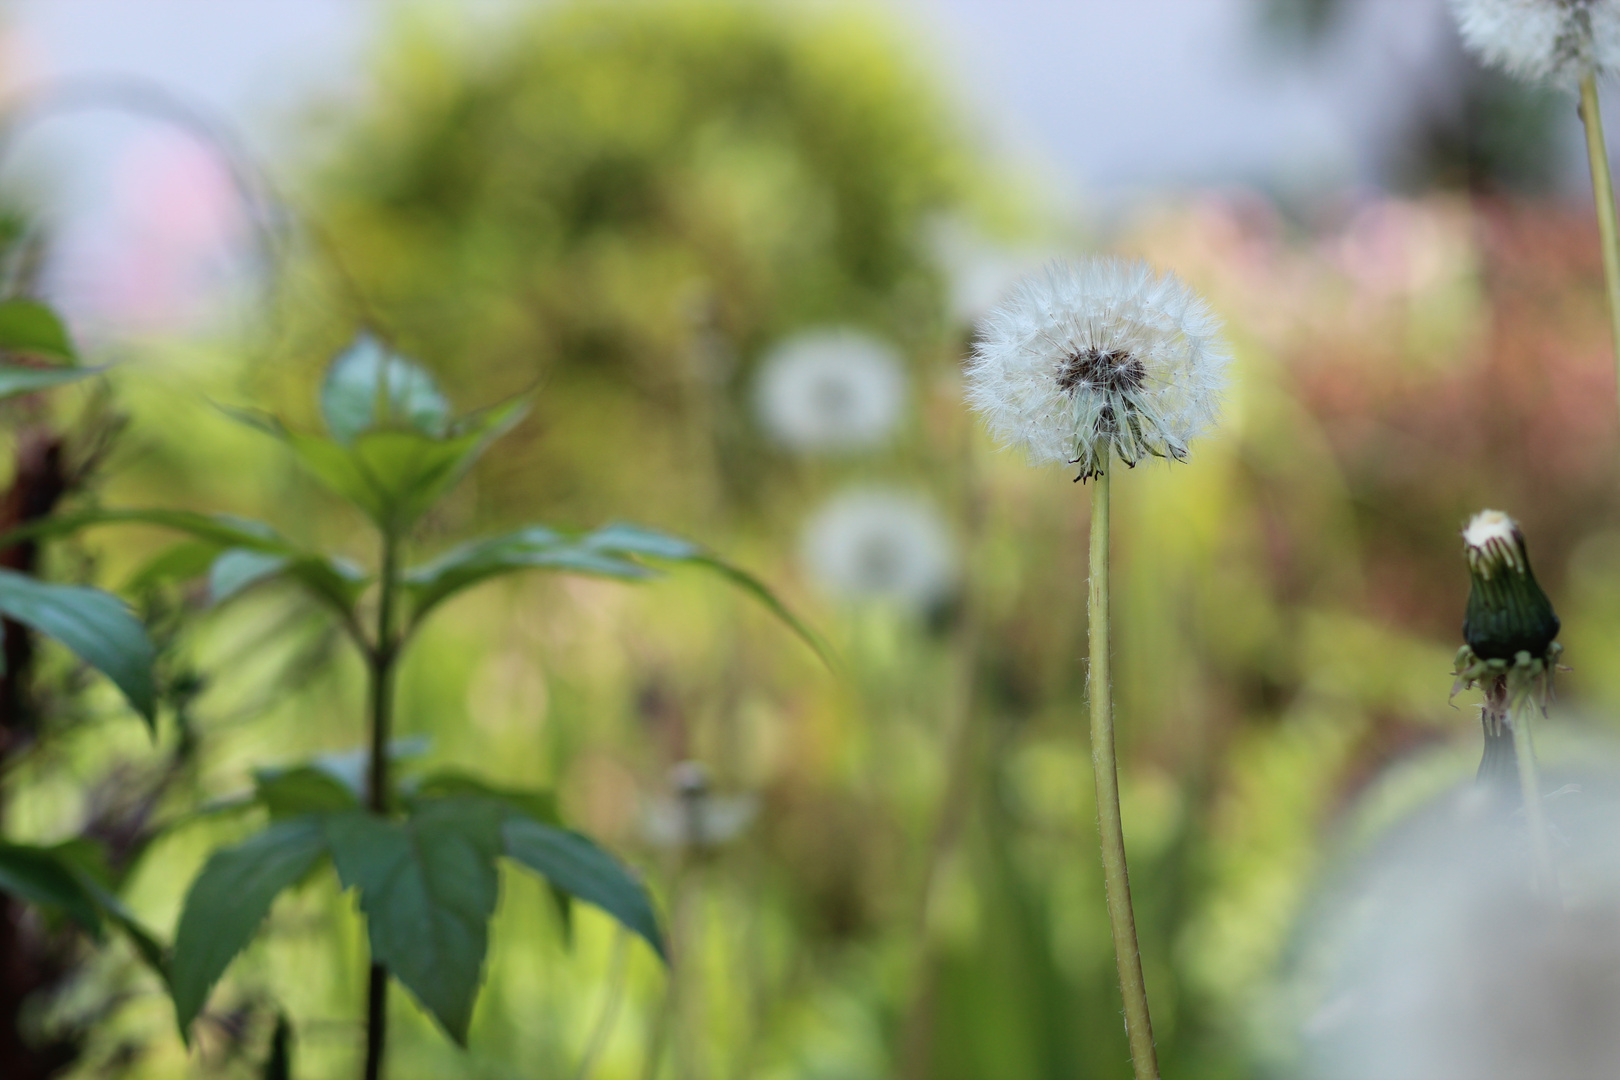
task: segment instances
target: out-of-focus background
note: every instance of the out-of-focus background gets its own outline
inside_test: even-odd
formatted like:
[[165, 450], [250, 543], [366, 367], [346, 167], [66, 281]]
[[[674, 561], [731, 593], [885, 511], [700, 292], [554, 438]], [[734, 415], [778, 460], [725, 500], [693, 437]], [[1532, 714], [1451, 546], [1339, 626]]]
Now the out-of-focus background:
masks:
[[[1620, 439], [1596, 234], [1573, 100], [1483, 72], [1463, 53], [1442, 0], [906, 0], [884, 3], [532, 0], [13, 0], [0, 9], [0, 82], [23, 110], [0, 146], [0, 199], [40, 237], [38, 279], [112, 375], [113, 406], [127, 416], [97, 498], [245, 513], [368, 561], [360, 525], [216, 406], [249, 402], [313, 424], [318, 373], [363, 321], [381, 325], [467, 409], [538, 386], [536, 405], [420, 536], [417, 553], [524, 520], [582, 527], [626, 517], [695, 536], [762, 576], [833, 641], [845, 665], [836, 676], [750, 603], [680, 574], [648, 588], [547, 577], [487, 587], [443, 613], [406, 666], [401, 720], [428, 760], [559, 792], [566, 815], [646, 873], [684, 957], [674, 985], [644, 948], [631, 946], [621, 1002], [612, 925], [585, 909], [567, 932], [531, 881], [506, 879], [470, 1051], [456, 1049], [399, 993], [392, 1077], [572, 1077], [601, 1029], [595, 1077], [1013, 1080], [1128, 1076], [1094, 828], [1084, 717], [1086, 492], [993, 446], [961, 404], [960, 365], [978, 319], [1018, 275], [1062, 254], [1139, 254], [1186, 277], [1225, 318], [1237, 361], [1222, 424], [1185, 466], [1136, 469], [1116, 484], [1116, 653], [1124, 812], [1163, 1072], [1177, 1078], [1289, 1077], [1343, 1004], [1314, 983], [1302, 930], [1335, 869], [1405, 808], [1473, 774], [1480, 736], [1468, 696], [1447, 702], [1467, 582], [1456, 532], [1487, 505], [1516, 515], [1560, 615], [1570, 665], [1542, 742], [1551, 761], [1601, 745], [1620, 706]], [[117, 947], [39, 1011], [42, 1025], [96, 1018], [73, 1077], [256, 1076], [272, 1001], [295, 1021], [300, 1078], [352, 1075], [364, 974], [356, 913], [327, 877], [276, 907], [267, 934], [230, 973], [189, 1056], [159, 988]], [[273, 589], [190, 621], [173, 646], [200, 674], [192, 770], [156, 812], [170, 820], [244, 789], [250, 769], [360, 743], [360, 680], [319, 615]], [[117, 779], [150, 767], [159, 751], [107, 704], [8, 775], [7, 835], [38, 841], [74, 834]], [[166, 932], [196, 866], [245, 824], [201, 816], [168, 832], [134, 874], [131, 903]], [[866, 356], [876, 418], [830, 433], [794, 410], [809, 392], [768, 374], [797, 356]], [[117, 587], [160, 545], [138, 530], [64, 548], [57, 564]], [[700, 760], [715, 788], [714, 835], [695, 852], [671, 823], [670, 768]]]

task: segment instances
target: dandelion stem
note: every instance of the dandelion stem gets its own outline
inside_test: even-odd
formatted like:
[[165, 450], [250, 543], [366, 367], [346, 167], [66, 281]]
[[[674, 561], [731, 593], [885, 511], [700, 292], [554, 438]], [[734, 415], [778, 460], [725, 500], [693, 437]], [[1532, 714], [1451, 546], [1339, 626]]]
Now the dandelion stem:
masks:
[[1510, 711], [1510, 718], [1520, 786], [1526, 815], [1532, 857], [1535, 889], [1551, 891], [1556, 888], [1556, 874], [1552, 858], [1531, 729], [1534, 704], [1529, 693], [1521, 691], [1514, 695]]
[[1089, 666], [1090, 736], [1106, 896], [1135, 1080], [1158, 1080], [1159, 1076], [1139, 948], [1132, 907], [1120, 809], [1113, 723], [1110, 651], [1109, 577], [1110, 487], [1111, 461], [1105, 459], [1093, 478], [1089, 563]]
[[1620, 230], [1617, 226], [1614, 194], [1602, 123], [1595, 71], [1587, 71], [1580, 80], [1580, 113], [1584, 125], [1601, 246], [1607, 297], [1616, 362], [1617, 394], [1620, 394]]

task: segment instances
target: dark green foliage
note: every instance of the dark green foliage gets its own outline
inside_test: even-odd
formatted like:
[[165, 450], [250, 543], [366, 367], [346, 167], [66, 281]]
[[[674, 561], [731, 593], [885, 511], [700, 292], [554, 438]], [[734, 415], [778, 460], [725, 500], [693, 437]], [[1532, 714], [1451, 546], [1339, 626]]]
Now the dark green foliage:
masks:
[[209, 992], [230, 962], [254, 936], [278, 893], [306, 876], [327, 850], [321, 819], [308, 815], [280, 822], [240, 844], [214, 853], [191, 886], [177, 930], [169, 980], [180, 1030], [188, 1039], [190, 1025], [205, 1003]]
[[152, 675], [153, 648], [143, 626], [120, 600], [104, 592], [86, 587], [45, 583], [27, 575], [0, 568], [0, 614], [58, 640], [106, 676], [119, 688], [131, 705], [151, 725], [155, 725], [155, 696]]

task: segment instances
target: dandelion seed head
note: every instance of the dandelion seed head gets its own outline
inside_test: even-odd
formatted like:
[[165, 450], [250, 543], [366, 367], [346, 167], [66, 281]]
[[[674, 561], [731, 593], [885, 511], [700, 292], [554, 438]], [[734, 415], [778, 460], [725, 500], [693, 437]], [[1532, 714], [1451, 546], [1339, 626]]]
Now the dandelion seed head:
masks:
[[890, 436], [904, 411], [906, 389], [903, 365], [893, 349], [865, 333], [843, 328], [805, 332], [781, 343], [764, 360], [756, 383], [755, 405], [762, 425], [777, 442], [803, 453], [871, 448]]
[[1523, 80], [1572, 88], [1586, 71], [1612, 72], [1620, 69], [1620, 0], [1450, 0], [1461, 37], [1468, 48], [1487, 63]]
[[649, 800], [644, 804], [641, 821], [643, 837], [654, 846], [671, 849], [690, 850], [714, 848], [735, 838], [752, 822], [758, 811], [758, 799], [748, 794], [722, 795], [712, 792], [708, 769], [700, 762], [685, 760], [671, 769], [669, 778], [670, 794]]
[[954, 582], [955, 550], [947, 529], [932, 505], [914, 494], [889, 490], [857, 488], [836, 495], [809, 521], [802, 540], [802, 558], [816, 581], [828, 592], [847, 599], [889, 600], [918, 611], [944, 600]]
[[1023, 282], [984, 321], [967, 367], [968, 399], [999, 440], [1022, 448], [1034, 464], [1065, 462], [1077, 465], [1082, 479], [1099, 473], [1111, 455], [1131, 466], [1149, 457], [1185, 460], [1190, 443], [1214, 423], [1230, 357], [1219, 335], [1220, 323], [1206, 303], [1173, 274], [1160, 274], [1142, 260], [1098, 258], [1081, 261], [1058, 261]]

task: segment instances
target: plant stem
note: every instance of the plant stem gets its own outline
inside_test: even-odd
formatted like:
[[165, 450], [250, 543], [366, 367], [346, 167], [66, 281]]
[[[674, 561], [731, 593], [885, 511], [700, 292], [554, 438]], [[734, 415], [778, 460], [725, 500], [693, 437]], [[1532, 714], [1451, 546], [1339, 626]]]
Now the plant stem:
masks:
[[1534, 871], [1534, 883], [1537, 891], [1556, 889], [1557, 880], [1548, 838], [1548, 831], [1532, 737], [1531, 725], [1534, 704], [1529, 693], [1519, 692], [1513, 701], [1510, 718], [1520, 786], [1527, 820]]
[[1113, 723], [1110, 644], [1109, 556], [1111, 460], [1093, 478], [1089, 565], [1089, 665], [1088, 686], [1091, 747], [1106, 895], [1135, 1080], [1158, 1080], [1159, 1074], [1131, 899], [1120, 809]]
[[1617, 227], [1614, 195], [1602, 124], [1595, 72], [1589, 71], [1580, 80], [1580, 114], [1584, 125], [1605, 275], [1606, 290], [1616, 362], [1617, 394], [1620, 394], [1620, 231]]
[[[393, 678], [399, 643], [394, 632], [394, 609], [398, 572], [398, 542], [391, 534], [385, 534], [382, 547], [376, 638], [368, 656], [370, 709], [370, 737], [368, 783], [368, 807], [376, 815], [387, 815], [390, 809], [389, 747], [393, 713]], [[374, 961], [370, 965], [367, 1002], [367, 1039], [364, 1080], [380, 1080], [386, 1041], [388, 974], [385, 966]]]

